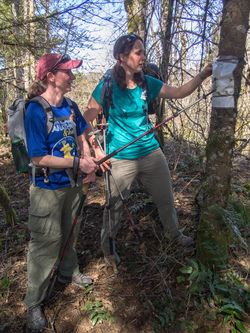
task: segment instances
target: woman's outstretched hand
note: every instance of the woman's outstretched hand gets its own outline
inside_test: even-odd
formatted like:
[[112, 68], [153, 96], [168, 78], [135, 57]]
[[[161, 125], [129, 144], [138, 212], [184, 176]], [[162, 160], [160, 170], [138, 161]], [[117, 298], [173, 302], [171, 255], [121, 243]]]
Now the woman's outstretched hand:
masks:
[[210, 63], [200, 72], [202, 73], [200, 73], [203, 78], [205, 79], [212, 75], [212, 63]]

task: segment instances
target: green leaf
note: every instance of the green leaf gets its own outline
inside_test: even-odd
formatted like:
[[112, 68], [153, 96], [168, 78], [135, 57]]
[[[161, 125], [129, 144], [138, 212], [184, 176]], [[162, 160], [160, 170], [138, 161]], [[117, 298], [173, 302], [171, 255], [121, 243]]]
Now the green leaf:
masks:
[[92, 304], [88, 304], [86, 307], [86, 311], [88, 311], [92, 310], [94, 305]]
[[245, 313], [244, 309], [238, 304], [234, 301], [233, 302], [235, 310], [236, 309], [243, 313]]
[[90, 292], [93, 287], [92, 285], [88, 287], [83, 293], [86, 294]]
[[90, 319], [92, 319], [96, 316], [97, 312], [95, 310], [93, 311], [92, 312], [90, 316]]
[[220, 285], [218, 284], [214, 287], [217, 289], [223, 291], [228, 292], [229, 289], [227, 285]]
[[240, 332], [244, 333], [248, 333], [248, 332], [244, 326], [243, 325], [241, 321], [237, 320], [236, 319], [236, 324], [237, 328], [241, 331]]
[[211, 270], [209, 269], [208, 268], [208, 273], [211, 280], [213, 275], [213, 274]]
[[220, 300], [224, 303], [229, 303], [227, 304], [231, 303], [231, 300], [229, 298], [224, 298]]
[[213, 284], [209, 283], [209, 287], [212, 293], [213, 295], [215, 291], [214, 286]]
[[232, 333], [237, 333], [236, 329], [232, 329], [231, 332]]
[[189, 292], [191, 293], [196, 291], [197, 289], [197, 285], [194, 283], [193, 282], [189, 288]]
[[236, 311], [235, 312], [235, 316], [239, 319], [243, 321], [244, 319], [242, 315], [240, 315], [242, 314]]
[[100, 318], [104, 320], [107, 320], [106, 316], [104, 316], [100, 314], [99, 316], [98, 314], [98, 318]]
[[106, 312], [104, 310], [100, 309], [96, 309], [97, 313], [104, 314]]
[[190, 274], [193, 270], [194, 269], [190, 266], [186, 266], [184, 267], [183, 267], [179, 269], [181, 273], [186, 274]]
[[206, 277], [206, 276], [205, 272], [201, 272], [197, 280], [197, 282], [200, 281], [204, 281]]
[[224, 312], [230, 314], [232, 318], [234, 317], [235, 313], [235, 311], [231, 309], [227, 309], [222, 312]]
[[177, 278], [177, 282], [180, 283], [186, 280], [185, 279], [183, 276], [178, 276]]
[[195, 269], [195, 270], [199, 270], [199, 266], [198, 266], [197, 262], [193, 261], [195, 260], [189, 259], [188, 260]]
[[197, 302], [198, 301], [194, 301], [194, 305], [197, 310], [199, 311], [199, 306]]
[[228, 267], [225, 265], [217, 265], [218, 268], [226, 269]]
[[234, 309], [234, 306], [232, 304], [229, 304], [222, 306], [220, 310], [218, 311], [221, 312], [222, 312], [229, 309]]
[[223, 319], [223, 325], [225, 325], [229, 320], [230, 322], [231, 316], [232, 315], [225, 315]]
[[98, 316], [97, 316], [93, 319], [92, 324], [93, 328], [96, 324], [98, 319]]
[[233, 276], [234, 284], [235, 282], [236, 286], [240, 287], [244, 285], [243, 284], [237, 277]]
[[97, 302], [96, 305], [96, 307], [102, 307], [104, 305], [100, 302]]
[[205, 273], [206, 272], [206, 268], [204, 264], [201, 263], [200, 265], [201, 269], [201, 271]]
[[198, 270], [194, 270], [190, 276], [189, 275], [188, 280], [191, 280], [198, 276], [200, 273]]
[[164, 317], [168, 316], [165, 312], [160, 312], [159, 315], [162, 316], [166, 316]]
[[206, 318], [212, 320], [216, 320], [216, 316], [212, 314], [208, 314], [207, 316], [206, 314]]
[[159, 319], [161, 323], [161, 327], [164, 327], [165, 325], [165, 321], [163, 317], [162, 316], [158, 316], [158, 320]]

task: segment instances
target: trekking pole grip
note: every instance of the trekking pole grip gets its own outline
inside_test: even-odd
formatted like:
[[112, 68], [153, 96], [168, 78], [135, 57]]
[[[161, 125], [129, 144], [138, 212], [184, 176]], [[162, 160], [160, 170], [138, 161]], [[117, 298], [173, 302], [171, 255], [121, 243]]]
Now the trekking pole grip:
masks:
[[85, 195], [86, 196], [88, 192], [89, 187], [89, 183], [84, 183], [82, 187], [82, 191], [83, 195]]
[[80, 203], [77, 210], [76, 215], [77, 216], [79, 216], [81, 212], [81, 210], [83, 206], [88, 190], [89, 186], [89, 183], [84, 183], [82, 187], [82, 192], [83, 194], [81, 198]]

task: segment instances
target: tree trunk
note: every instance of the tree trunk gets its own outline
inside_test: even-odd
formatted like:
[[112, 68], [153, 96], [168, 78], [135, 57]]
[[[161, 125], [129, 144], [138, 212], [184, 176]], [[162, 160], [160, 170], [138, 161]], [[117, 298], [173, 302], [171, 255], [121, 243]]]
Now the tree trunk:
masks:
[[[162, 50], [162, 59], [161, 70], [163, 78], [163, 82], [167, 83], [168, 81], [168, 66], [170, 61], [170, 57], [172, 48], [172, 35], [173, 13], [173, 9], [175, 1], [176, 0], [164, 0], [163, 3], [165, 22], [163, 22], [164, 32], [163, 31]], [[162, 122], [163, 121], [163, 117], [165, 113], [165, 101], [166, 100], [162, 99], [160, 104], [160, 108], [158, 109], [157, 116], [156, 124], [158, 124]], [[159, 141], [162, 147], [164, 147], [164, 136], [163, 129], [164, 128], [160, 127], [157, 129]]]
[[7, 226], [14, 226], [17, 221], [17, 217], [15, 212], [13, 208], [11, 207], [10, 200], [6, 191], [4, 187], [0, 185], [0, 205], [3, 207], [6, 223]]
[[234, 145], [234, 137], [237, 114], [237, 103], [241, 87], [241, 77], [244, 64], [243, 60], [244, 58], [249, 16], [250, 4], [250, 0], [224, 0], [224, 4], [219, 47], [219, 57], [226, 56], [236, 57], [238, 60], [238, 64], [233, 73], [234, 83], [234, 107], [218, 106], [212, 108], [209, 137], [206, 148], [206, 156], [207, 160], [205, 173], [201, 188], [197, 196], [197, 202], [201, 209], [201, 214], [198, 231], [197, 240], [197, 258], [205, 264], [211, 266], [216, 263], [212, 260], [215, 256], [207, 247], [208, 243], [218, 250], [218, 256], [226, 258], [227, 254], [227, 245], [230, 232], [224, 215], [230, 191], [232, 152]]
[[127, 13], [127, 19], [128, 33], [135, 33], [145, 40], [146, 28], [146, 16], [147, 0], [124, 0], [124, 6]]
[[[19, 49], [17, 47], [15, 50], [15, 54], [13, 60], [13, 61], [14, 83], [16, 88], [16, 97], [22, 98], [23, 97], [23, 93], [22, 88], [24, 88], [23, 79], [23, 71], [21, 61], [22, 55]], [[19, 0], [15, 0], [14, 2], [13, 0], [11, 7], [12, 9], [13, 21], [17, 21], [20, 15], [20, 5], [21, 5]], [[20, 35], [20, 28], [18, 27], [14, 27], [13, 30], [16, 35]]]

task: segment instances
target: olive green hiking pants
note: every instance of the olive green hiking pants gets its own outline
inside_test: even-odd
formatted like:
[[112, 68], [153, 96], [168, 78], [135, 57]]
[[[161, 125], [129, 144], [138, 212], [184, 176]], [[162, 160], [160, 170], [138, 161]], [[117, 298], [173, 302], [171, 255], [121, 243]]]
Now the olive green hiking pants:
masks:
[[[28, 277], [28, 290], [24, 302], [27, 309], [35, 306], [39, 304], [44, 300], [49, 283], [52, 270], [55, 263], [59, 263], [65, 245], [76, 216], [76, 212], [79, 205], [82, 194], [81, 187], [64, 187], [54, 190], [49, 190], [38, 187], [30, 186], [30, 196], [29, 219], [28, 226], [31, 234], [31, 238], [29, 243], [27, 263]], [[79, 215], [70, 243], [60, 267], [60, 274], [71, 277], [73, 273], [78, 273], [79, 269], [76, 251], [74, 247], [74, 243], [77, 239], [79, 233], [82, 217]]]
[[[159, 214], [164, 230], [165, 236], [171, 240], [175, 240], [181, 233], [178, 228], [178, 221], [174, 202], [171, 177], [166, 159], [160, 148], [158, 148], [147, 155], [137, 159], [128, 160], [111, 158], [112, 173], [121, 192], [126, 200], [130, 192], [131, 186], [134, 180], [137, 176], [152, 196], [154, 201], [157, 206]], [[111, 234], [114, 241], [119, 229], [122, 216], [124, 209], [124, 205], [121, 199], [113, 178], [109, 175], [110, 191], [110, 208], [109, 212], [106, 207], [104, 211], [103, 222], [101, 233], [101, 244], [104, 255], [110, 255], [109, 236], [109, 228], [108, 215], [110, 212]]]

